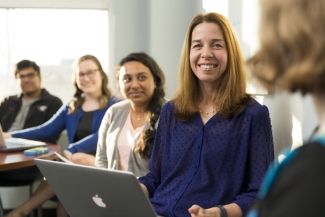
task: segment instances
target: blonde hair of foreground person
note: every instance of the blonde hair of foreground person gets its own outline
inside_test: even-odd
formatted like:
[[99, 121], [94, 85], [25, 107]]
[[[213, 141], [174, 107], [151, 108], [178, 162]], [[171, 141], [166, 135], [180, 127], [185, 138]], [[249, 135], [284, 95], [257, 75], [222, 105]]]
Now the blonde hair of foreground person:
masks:
[[325, 62], [324, 58], [325, 46], [325, 0], [260, 0], [261, 6], [260, 42], [261, 44], [260, 49], [253, 57], [248, 60], [248, 65], [251, 70], [253, 75], [258, 78], [265, 87], [272, 93], [277, 85], [281, 88], [292, 92], [296, 91], [300, 91], [304, 94], [309, 93], [325, 93]]
[[253, 57], [248, 60], [248, 65], [252, 72], [272, 94], [277, 87], [290, 92], [298, 91], [304, 94], [311, 94], [319, 123], [311, 137], [300, 147], [290, 152], [278, 167], [270, 167], [260, 188], [259, 199], [246, 217], [264, 217], [287, 216], [301, 217], [310, 216], [325, 216], [325, 211], [323, 207], [325, 190], [324, 186], [325, 178], [324, 172], [325, 146], [325, 63], [324, 59], [325, 43], [325, 0], [261, 0], [260, 49]]

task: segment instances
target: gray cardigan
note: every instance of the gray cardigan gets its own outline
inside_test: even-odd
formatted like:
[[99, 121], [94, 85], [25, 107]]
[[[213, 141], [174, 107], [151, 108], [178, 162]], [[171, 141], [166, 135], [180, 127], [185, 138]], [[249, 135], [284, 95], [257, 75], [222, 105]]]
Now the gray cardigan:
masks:
[[[124, 100], [113, 105], [108, 109], [103, 119], [99, 130], [98, 137], [97, 153], [96, 156], [95, 165], [98, 167], [118, 170], [118, 156], [117, 143], [120, 132], [124, 125], [130, 111], [131, 106], [129, 100]], [[128, 166], [128, 170], [134, 173], [136, 177], [140, 177], [148, 173], [149, 171], [148, 163], [149, 159], [141, 158], [136, 154], [133, 150], [139, 137], [139, 135], [133, 145], [131, 151]], [[149, 128], [149, 121], [143, 129], [143, 131]]]

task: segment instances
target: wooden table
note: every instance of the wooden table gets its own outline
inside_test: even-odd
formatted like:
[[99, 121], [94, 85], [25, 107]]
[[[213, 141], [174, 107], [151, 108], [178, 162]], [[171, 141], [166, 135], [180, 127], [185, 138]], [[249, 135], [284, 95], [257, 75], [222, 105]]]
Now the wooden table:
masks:
[[15, 169], [32, 166], [35, 165], [34, 160], [34, 158], [38, 158], [50, 160], [53, 160], [57, 158], [56, 154], [53, 153], [56, 152], [60, 153], [60, 146], [53, 144], [47, 143], [47, 147], [49, 148], [49, 152], [45, 154], [33, 156], [25, 156], [23, 152], [24, 151], [10, 152], [1, 152], [0, 155], [0, 171], [3, 171]]

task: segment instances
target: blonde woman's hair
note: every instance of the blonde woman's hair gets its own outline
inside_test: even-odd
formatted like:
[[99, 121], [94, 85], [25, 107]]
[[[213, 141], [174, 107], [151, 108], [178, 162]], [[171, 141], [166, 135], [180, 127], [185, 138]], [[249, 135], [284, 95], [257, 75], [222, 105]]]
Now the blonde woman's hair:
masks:
[[182, 121], [185, 121], [191, 118], [199, 110], [198, 106], [200, 98], [200, 91], [198, 78], [195, 75], [190, 65], [190, 51], [193, 31], [196, 26], [202, 23], [214, 23], [222, 29], [228, 53], [228, 60], [226, 70], [222, 76], [218, 79], [222, 79], [221, 84], [216, 93], [213, 100], [215, 107], [217, 107], [222, 116], [227, 117], [238, 115], [245, 107], [245, 103], [250, 97], [246, 92], [246, 80], [245, 63], [235, 31], [230, 21], [221, 14], [213, 13], [208, 13], [206, 14], [199, 14], [193, 18], [187, 30], [183, 46], [179, 65], [178, 76], [178, 89], [172, 101], [175, 106], [175, 117]]
[[251, 58], [247, 62], [252, 72], [272, 94], [276, 86], [292, 92], [296, 91], [300, 91], [304, 94], [309, 93], [325, 93], [325, 0], [275, 0], [269, 1], [261, 0], [261, 7], [260, 38], [261, 45], [259, 51]]
[[98, 97], [99, 103], [99, 109], [104, 109], [109, 101], [111, 97], [111, 93], [108, 87], [108, 78], [101, 65], [99, 61], [95, 56], [89, 55], [84, 55], [76, 60], [73, 64], [73, 83], [76, 89], [74, 96], [75, 99], [70, 102], [70, 108], [71, 112], [75, 114], [77, 111], [78, 107], [82, 105], [84, 102], [83, 92], [78, 86], [76, 80], [76, 67], [82, 62], [88, 60], [92, 60], [97, 66], [102, 78], [102, 82], [101, 89], [102, 93], [103, 94]]

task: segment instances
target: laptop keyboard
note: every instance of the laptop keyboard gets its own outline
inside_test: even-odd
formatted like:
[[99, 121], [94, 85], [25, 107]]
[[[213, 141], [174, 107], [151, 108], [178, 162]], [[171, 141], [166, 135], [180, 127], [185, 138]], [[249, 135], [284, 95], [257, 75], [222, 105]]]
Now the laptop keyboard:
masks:
[[26, 143], [25, 145], [23, 144], [18, 144], [6, 141], [6, 144], [7, 148], [17, 148], [26, 147]]
[[29, 147], [41, 146], [45, 144], [43, 142], [33, 141], [23, 139], [19, 138], [6, 138], [5, 140], [7, 148], [16, 148]]

